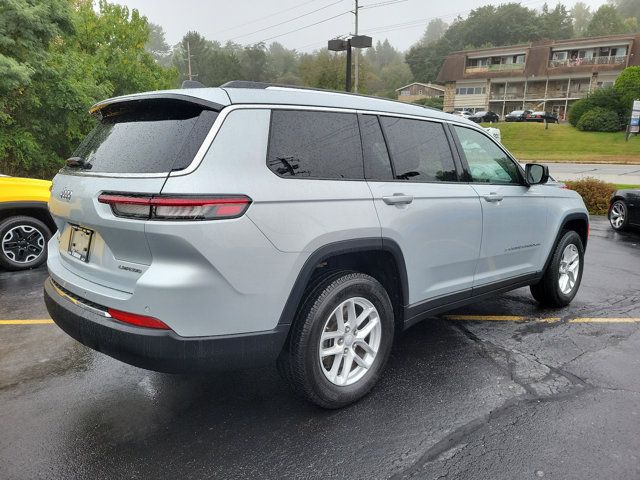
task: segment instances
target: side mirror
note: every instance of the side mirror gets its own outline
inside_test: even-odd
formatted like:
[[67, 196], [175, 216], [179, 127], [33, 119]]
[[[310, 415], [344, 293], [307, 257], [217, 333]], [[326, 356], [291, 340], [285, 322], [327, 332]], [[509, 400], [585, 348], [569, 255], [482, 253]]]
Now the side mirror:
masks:
[[547, 166], [539, 164], [526, 164], [525, 168], [526, 180], [529, 185], [543, 184], [547, 182], [549, 178], [549, 170]]

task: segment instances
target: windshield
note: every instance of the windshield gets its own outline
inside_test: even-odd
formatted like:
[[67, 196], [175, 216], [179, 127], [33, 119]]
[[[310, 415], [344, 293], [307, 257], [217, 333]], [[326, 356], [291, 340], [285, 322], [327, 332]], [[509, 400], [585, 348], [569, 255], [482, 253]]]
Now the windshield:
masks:
[[509, 115], [520, 115], [524, 113], [524, 111], [514, 111]]
[[105, 173], [160, 173], [184, 169], [190, 164], [217, 116], [217, 112], [205, 109], [201, 106], [184, 101], [161, 99], [153, 99], [109, 106], [100, 111], [98, 123], [72, 155], [74, 159], [78, 160], [77, 165], [69, 168]]

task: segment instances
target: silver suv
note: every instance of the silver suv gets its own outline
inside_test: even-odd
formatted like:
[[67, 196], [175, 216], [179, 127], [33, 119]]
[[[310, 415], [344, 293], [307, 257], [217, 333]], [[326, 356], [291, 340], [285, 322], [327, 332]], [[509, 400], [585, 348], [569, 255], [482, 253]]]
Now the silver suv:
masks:
[[337, 408], [361, 398], [375, 385], [387, 360], [394, 336], [416, 322], [456, 307], [527, 285], [538, 302], [555, 308], [569, 304], [579, 288], [590, 222], [582, 199], [574, 191], [546, 186], [548, 170], [534, 163], [523, 168], [494, 139], [470, 121], [438, 111], [382, 99], [305, 89], [233, 82], [218, 88], [198, 88], [140, 94], [106, 100], [91, 108], [98, 124], [55, 178], [49, 207], [59, 230], [50, 243], [45, 298], [50, 315], [64, 331], [87, 346], [133, 365], [164, 372], [242, 368], [274, 362], [294, 390], [322, 407]]

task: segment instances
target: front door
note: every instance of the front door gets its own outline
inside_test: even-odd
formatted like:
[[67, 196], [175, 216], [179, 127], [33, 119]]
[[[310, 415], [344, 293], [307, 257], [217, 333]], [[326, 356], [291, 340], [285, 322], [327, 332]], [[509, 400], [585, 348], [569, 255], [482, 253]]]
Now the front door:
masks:
[[478, 263], [474, 279], [474, 287], [497, 283], [540, 271], [544, 262], [544, 247], [547, 236], [547, 212], [545, 194], [551, 187], [540, 185], [529, 186], [525, 184], [522, 171], [512, 158], [488, 136], [476, 129], [458, 126], [452, 127], [456, 134], [461, 152], [470, 176], [471, 186], [479, 195], [482, 208], [483, 223], [482, 244]]
[[380, 220], [383, 238], [394, 240], [402, 249], [406, 265], [409, 287], [409, 304], [415, 305], [447, 296], [456, 292], [459, 296], [469, 296], [479, 252], [482, 228], [482, 214], [478, 195], [470, 185], [458, 182], [458, 173], [446, 132], [441, 123], [415, 119], [368, 115], [362, 115], [360, 119], [365, 162], [365, 173], [373, 195], [375, 207]]

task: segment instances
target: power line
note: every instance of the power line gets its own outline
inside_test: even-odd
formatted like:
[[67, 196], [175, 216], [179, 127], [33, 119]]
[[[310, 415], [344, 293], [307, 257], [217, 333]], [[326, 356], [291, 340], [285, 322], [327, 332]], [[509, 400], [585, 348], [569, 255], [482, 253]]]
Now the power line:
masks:
[[260, 18], [247, 22], [223, 29], [213, 33], [212, 35], [217, 35], [237, 28], [242, 27], [256, 23], [289, 11], [294, 10], [301, 7], [315, 2], [317, 0], [310, 0], [300, 4], [281, 10]]
[[268, 26], [252, 32], [236, 36], [228, 40], [236, 40], [236, 39], [248, 36], [267, 30], [283, 25], [312, 14], [320, 11], [335, 5], [344, 1], [345, 0], [338, 0], [338, 1], [325, 5], [324, 6], [309, 12], [276, 24]]
[[391, 5], [399, 3], [403, 3], [410, 0], [387, 0], [389, 1], [385, 1], [373, 4], [365, 5], [359, 8], [364, 9], [377, 8], [379, 7]]
[[254, 43], [261, 43], [277, 38], [308, 28], [324, 23], [331, 20], [351, 13], [351, 11], [347, 11], [342, 13], [341, 13], [313, 23], [284, 33], [267, 38]]

